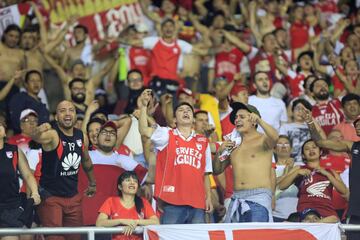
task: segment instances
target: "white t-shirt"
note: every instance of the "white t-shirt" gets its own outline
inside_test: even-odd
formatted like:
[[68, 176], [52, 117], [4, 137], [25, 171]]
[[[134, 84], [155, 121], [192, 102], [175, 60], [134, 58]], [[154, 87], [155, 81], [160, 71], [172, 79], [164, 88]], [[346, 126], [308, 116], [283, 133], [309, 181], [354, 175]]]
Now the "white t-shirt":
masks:
[[301, 151], [302, 146], [305, 141], [311, 138], [310, 131], [308, 127], [305, 123], [301, 124], [302, 123], [285, 123], [287, 124], [283, 124], [280, 128], [279, 134], [288, 136], [292, 144], [292, 151], [291, 155], [294, 159], [295, 160], [295, 164], [299, 165], [303, 165], [303, 161]]
[[[169, 139], [169, 130], [172, 128], [158, 126], [153, 133], [151, 137], [151, 141], [152, 141], [156, 150], [161, 151], [168, 145]], [[206, 161], [205, 172], [209, 173], [212, 172], [212, 158], [211, 153], [210, 146], [208, 143], [206, 151], [206, 157], [205, 155]], [[184, 137], [178, 129], [175, 129], [174, 132], [179, 135], [182, 139], [188, 142], [189, 141], [196, 135], [194, 130], [188, 138]]]
[[[269, 124], [278, 131], [279, 131], [281, 122], [288, 122], [286, 107], [284, 102], [280, 99], [272, 97], [264, 98], [260, 98], [254, 95], [253, 95], [248, 98], [249, 99], [248, 103], [256, 107], [260, 113], [261, 117], [265, 122]], [[259, 132], [264, 133], [264, 131], [259, 125], [258, 130]]]

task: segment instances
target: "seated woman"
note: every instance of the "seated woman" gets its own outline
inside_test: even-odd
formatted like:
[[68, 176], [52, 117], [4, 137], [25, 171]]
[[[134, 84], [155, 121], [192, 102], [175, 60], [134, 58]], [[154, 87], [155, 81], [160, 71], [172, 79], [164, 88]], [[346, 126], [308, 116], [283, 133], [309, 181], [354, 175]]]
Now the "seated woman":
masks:
[[[285, 190], [281, 191], [277, 188], [275, 193], [276, 201], [275, 208], [273, 211], [273, 216], [274, 222], [284, 222], [288, 218], [290, 214], [297, 211], [296, 208], [298, 201], [298, 196], [297, 198], [298, 191], [297, 187], [293, 184]], [[289, 137], [285, 135], [280, 135], [275, 148], [276, 164], [276, 179], [277, 183], [281, 181], [294, 167], [294, 160], [295, 159], [291, 158], [292, 146]]]
[[334, 171], [320, 167], [320, 148], [316, 145], [314, 141], [310, 139], [305, 142], [302, 147], [302, 151], [303, 159], [306, 165], [301, 167], [297, 166], [291, 171], [280, 181], [278, 186], [282, 190], [288, 188], [293, 182], [299, 188], [299, 199], [296, 211], [301, 212], [309, 208], [315, 209], [321, 216], [320, 222], [331, 223], [339, 221], [334, 207], [332, 203], [332, 192], [333, 186], [341, 195], [346, 195], [348, 190], [338, 174]]
[[[124, 235], [120, 234], [113, 235], [112, 240], [121, 240], [130, 239], [129, 237], [133, 232], [137, 225], [152, 225], [159, 224], [159, 221], [155, 213], [150, 204], [146, 199], [138, 197], [136, 194], [139, 187], [139, 181], [135, 172], [125, 171], [118, 177], [118, 184], [119, 196], [115, 197], [109, 197], [104, 203], [99, 210], [99, 215], [96, 222], [96, 226], [107, 227], [112, 227], [121, 225], [126, 226], [124, 230]], [[130, 240], [142, 239], [142, 236], [132, 235]]]

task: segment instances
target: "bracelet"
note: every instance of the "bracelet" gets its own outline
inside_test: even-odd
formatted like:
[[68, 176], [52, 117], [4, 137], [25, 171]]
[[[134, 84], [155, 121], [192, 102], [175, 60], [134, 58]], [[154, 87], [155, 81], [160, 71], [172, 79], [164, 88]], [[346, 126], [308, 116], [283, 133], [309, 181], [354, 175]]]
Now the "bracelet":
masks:
[[314, 123], [314, 121], [313, 121], [309, 122], [306, 123], [309, 125]]
[[96, 182], [92, 183], [90, 183], [89, 186], [92, 187], [96, 187]]

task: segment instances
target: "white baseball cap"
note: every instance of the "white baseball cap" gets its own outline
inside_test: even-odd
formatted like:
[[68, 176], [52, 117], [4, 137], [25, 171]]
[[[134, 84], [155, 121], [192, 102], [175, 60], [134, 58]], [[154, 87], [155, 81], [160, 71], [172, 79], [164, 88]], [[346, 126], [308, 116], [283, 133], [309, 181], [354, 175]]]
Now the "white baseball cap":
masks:
[[149, 30], [148, 26], [144, 23], [139, 23], [135, 25], [135, 30], [140, 33], [150, 32], [149, 31]]
[[23, 110], [20, 115], [20, 120], [21, 120], [31, 114], [36, 115], [34, 116], [38, 117], [38, 115], [35, 110], [31, 109], [28, 108], [28, 109]]

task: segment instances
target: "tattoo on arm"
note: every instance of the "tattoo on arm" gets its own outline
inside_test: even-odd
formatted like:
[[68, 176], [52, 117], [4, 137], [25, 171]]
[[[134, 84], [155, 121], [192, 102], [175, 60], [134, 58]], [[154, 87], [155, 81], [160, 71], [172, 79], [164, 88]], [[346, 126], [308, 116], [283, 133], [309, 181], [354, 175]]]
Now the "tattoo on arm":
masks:
[[321, 138], [321, 137], [319, 133], [316, 128], [315, 124], [313, 123], [309, 124], [308, 125], [311, 135], [312, 139], [316, 142], [322, 139]]

